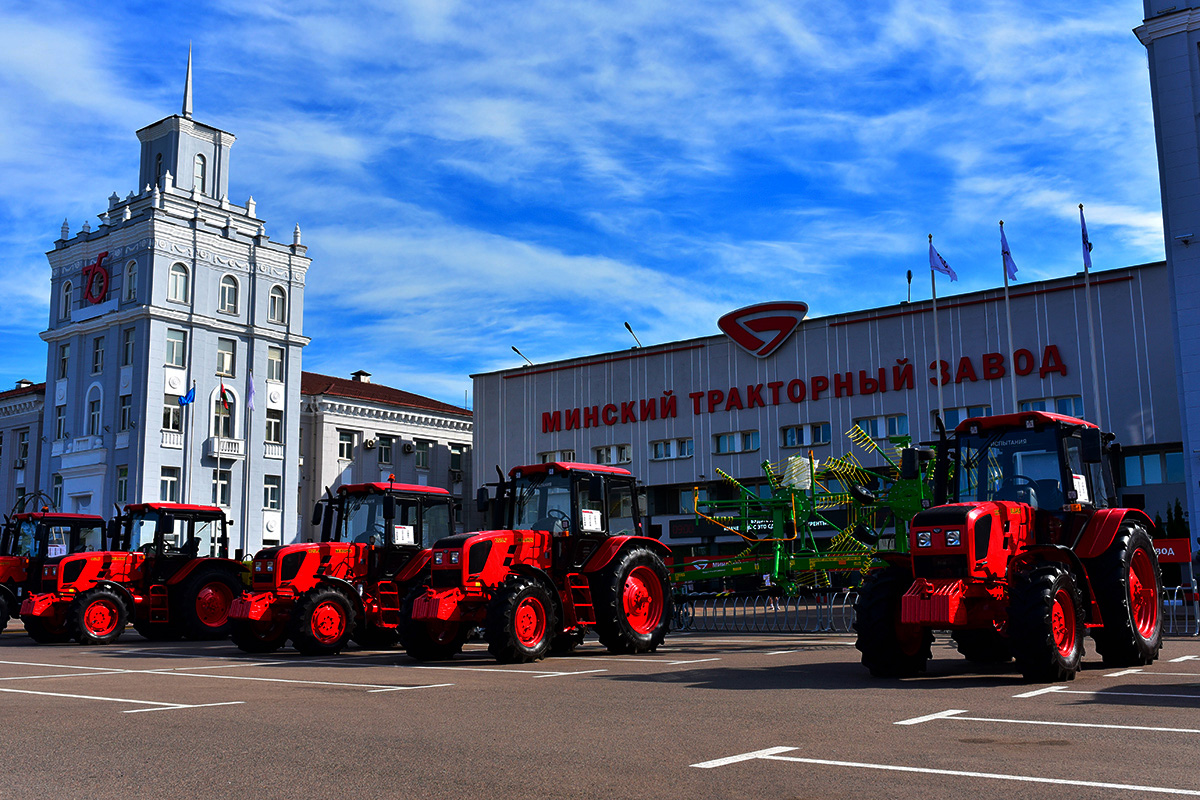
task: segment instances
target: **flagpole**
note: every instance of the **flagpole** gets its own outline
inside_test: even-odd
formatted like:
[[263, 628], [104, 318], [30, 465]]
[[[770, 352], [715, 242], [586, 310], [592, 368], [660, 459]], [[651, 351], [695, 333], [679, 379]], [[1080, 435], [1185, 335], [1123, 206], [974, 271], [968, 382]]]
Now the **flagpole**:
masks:
[[[932, 293], [933, 313], [935, 332], [935, 378], [937, 389], [939, 419], [944, 420], [944, 411], [942, 381], [942, 367], [940, 355], [940, 339], [937, 310], [936, 282], [935, 271], [931, 263], [930, 269]], [[929, 242], [932, 249], [932, 234], [929, 234]]]
[[[1002, 247], [1002, 271], [1004, 275], [1004, 293], [1008, 332], [1008, 352], [1011, 354], [1015, 352], [1013, 340], [1013, 333], [1009, 293], [1009, 274], [1008, 265], [1005, 259], [1005, 254]], [[1009, 370], [1012, 399], [1011, 411], [1015, 414], [1018, 410], [1016, 383], [1016, 372], [1011, 363]], [[1001, 219], [1000, 226], [1002, 239], [1004, 238], [1003, 229], [1003, 223]]]
[[1101, 404], [1094, 325], [1090, 285], [1090, 255], [1091, 243], [1087, 237], [1083, 211], [1084, 206], [1081, 202], [1079, 206], [1081, 223], [1081, 232], [1083, 236], [1085, 290], [1089, 337], [1093, 390], [1095, 405], [1095, 424], [1102, 427], [1101, 418]]

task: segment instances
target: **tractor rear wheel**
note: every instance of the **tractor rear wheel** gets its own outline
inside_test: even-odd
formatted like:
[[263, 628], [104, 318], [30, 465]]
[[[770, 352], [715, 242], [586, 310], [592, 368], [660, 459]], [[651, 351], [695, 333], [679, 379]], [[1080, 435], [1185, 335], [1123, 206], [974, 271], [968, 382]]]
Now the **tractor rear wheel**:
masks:
[[82, 594], [73, 601], [67, 612], [66, 628], [72, 639], [83, 645], [108, 644], [117, 640], [126, 627], [128, 612], [123, 598], [110, 589], [96, 588]]
[[347, 644], [355, 624], [355, 613], [354, 606], [346, 595], [336, 589], [327, 586], [314, 589], [301, 598], [298, 603], [291, 638], [295, 649], [305, 655], [330, 655], [340, 652]]
[[502, 663], [522, 663], [540, 660], [546, 656], [557, 629], [555, 609], [550, 592], [541, 582], [525, 577], [511, 577], [494, 598], [488, 608], [484, 626], [484, 637], [493, 656]]
[[1122, 525], [1108, 550], [1089, 564], [1090, 577], [1104, 625], [1091, 633], [1106, 666], [1138, 666], [1150, 664], [1158, 657], [1162, 644], [1162, 580], [1157, 556], [1150, 537], [1142, 527], [1133, 522]]
[[956, 643], [958, 651], [969, 661], [981, 664], [996, 664], [1007, 663], [1013, 659], [1008, 638], [993, 627], [981, 629], [959, 630], [952, 632], [952, 639]]
[[429, 590], [429, 586], [421, 585], [413, 588], [400, 604], [399, 621], [397, 632], [399, 642], [409, 656], [417, 661], [433, 661], [450, 659], [461, 651], [473, 626], [456, 621], [413, 620], [413, 607], [417, 600]]
[[653, 652], [663, 641], [669, 629], [674, 612], [668, 573], [662, 559], [650, 549], [635, 546], [619, 556], [598, 575], [592, 586], [597, 635], [610, 653], [619, 654]]
[[8, 621], [10, 618], [9, 603], [7, 597], [2, 593], [0, 593], [0, 632], [2, 632], [6, 629]]
[[265, 621], [261, 620], [231, 619], [230, 639], [243, 652], [257, 654], [275, 652], [287, 642], [287, 636], [284, 624], [276, 620]]
[[913, 582], [911, 571], [900, 567], [888, 567], [873, 573], [861, 587], [855, 606], [855, 621], [853, 626], [857, 634], [855, 646], [862, 652], [861, 662], [875, 677], [898, 678], [911, 677], [923, 672], [932, 656], [931, 647], [934, 638], [932, 631], [918, 625], [905, 625], [901, 623], [901, 599]]
[[215, 567], [201, 568], [183, 582], [172, 608], [175, 624], [188, 639], [197, 640], [226, 638], [230, 631], [229, 609], [235, 597], [240, 596], [243, 587], [236, 577], [227, 570]]
[[71, 637], [63, 625], [50, 623], [40, 618], [32, 617], [23, 620], [26, 631], [34, 641], [40, 644], [50, 644], [68, 642]]
[[1011, 580], [1008, 628], [1013, 656], [1026, 681], [1053, 682], [1073, 679], [1080, 668], [1083, 653], [1084, 615], [1081, 595], [1073, 575], [1067, 567], [1058, 563], [1043, 563], [1027, 571], [1017, 573]]

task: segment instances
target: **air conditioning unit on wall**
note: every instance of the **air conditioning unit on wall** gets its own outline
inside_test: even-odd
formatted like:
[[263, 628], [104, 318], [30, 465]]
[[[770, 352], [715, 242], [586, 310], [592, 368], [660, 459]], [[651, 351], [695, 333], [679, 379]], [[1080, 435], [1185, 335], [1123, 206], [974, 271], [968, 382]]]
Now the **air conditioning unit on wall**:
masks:
[[367, 439], [363, 442], [365, 449], [370, 450], [374, 449], [376, 446], [376, 439]]
[[455, 470], [451, 469], [450, 472], [450, 476], [451, 482], [462, 482], [463, 474], [461, 470]]
[[415, 444], [411, 442], [404, 442], [402, 446], [403, 453], [407, 454], [411, 454], [415, 452]]

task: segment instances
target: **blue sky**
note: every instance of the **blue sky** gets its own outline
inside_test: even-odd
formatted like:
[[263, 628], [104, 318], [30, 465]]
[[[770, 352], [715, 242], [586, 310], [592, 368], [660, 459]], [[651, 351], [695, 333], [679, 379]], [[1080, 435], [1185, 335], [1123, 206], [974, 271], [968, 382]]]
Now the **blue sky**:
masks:
[[1002, 284], [997, 222], [1002, 218], [1023, 281], [1081, 271], [1077, 205], [1085, 203], [1096, 270], [1163, 259], [1162, 222], [1145, 50], [1130, 30], [1141, 22], [1141, 2], [804, 2], [457, 2], [453, 0], [344, 4], [291, 0], [0, 4], [0, 297], [0, 388], [22, 378], [44, 380], [49, 271], [45, 257], [66, 217], [74, 231], [106, 209], [108, 195], [137, 189], [137, 129], [180, 110], [188, 42], [194, 45], [194, 117], [234, 133], [229, 199], [253, 197], [273, 239], [287, 241], [298, 222], [313, 261], [306, 292], [304, 369], [345, 376], [361, 367], [381, 382], [461, 405], [472, 373], [519, 366], [512, 345], [539, 362], [629, 347], [628, 320], [644, 345], [713, 333], [721, 313], [767, 300], [805, 300], [814, 316], [896, 303], [906, 297], [905, 270], [914, 270], [913, 299], [929, 297], [927, 233], [960, 277], [958, 284], [939, 283], [939, 297]]

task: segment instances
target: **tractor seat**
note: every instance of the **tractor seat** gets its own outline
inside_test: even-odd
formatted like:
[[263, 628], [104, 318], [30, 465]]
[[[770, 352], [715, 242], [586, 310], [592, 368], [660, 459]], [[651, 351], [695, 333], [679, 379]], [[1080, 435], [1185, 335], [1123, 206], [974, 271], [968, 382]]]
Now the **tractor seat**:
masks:
[[1060, 483], [1057, 479], [1046, 479], [1037, 481], [1037, 493], [1044, 507], [1052, 509], [1059, 509], [1063, 504], [1063, 496]]

